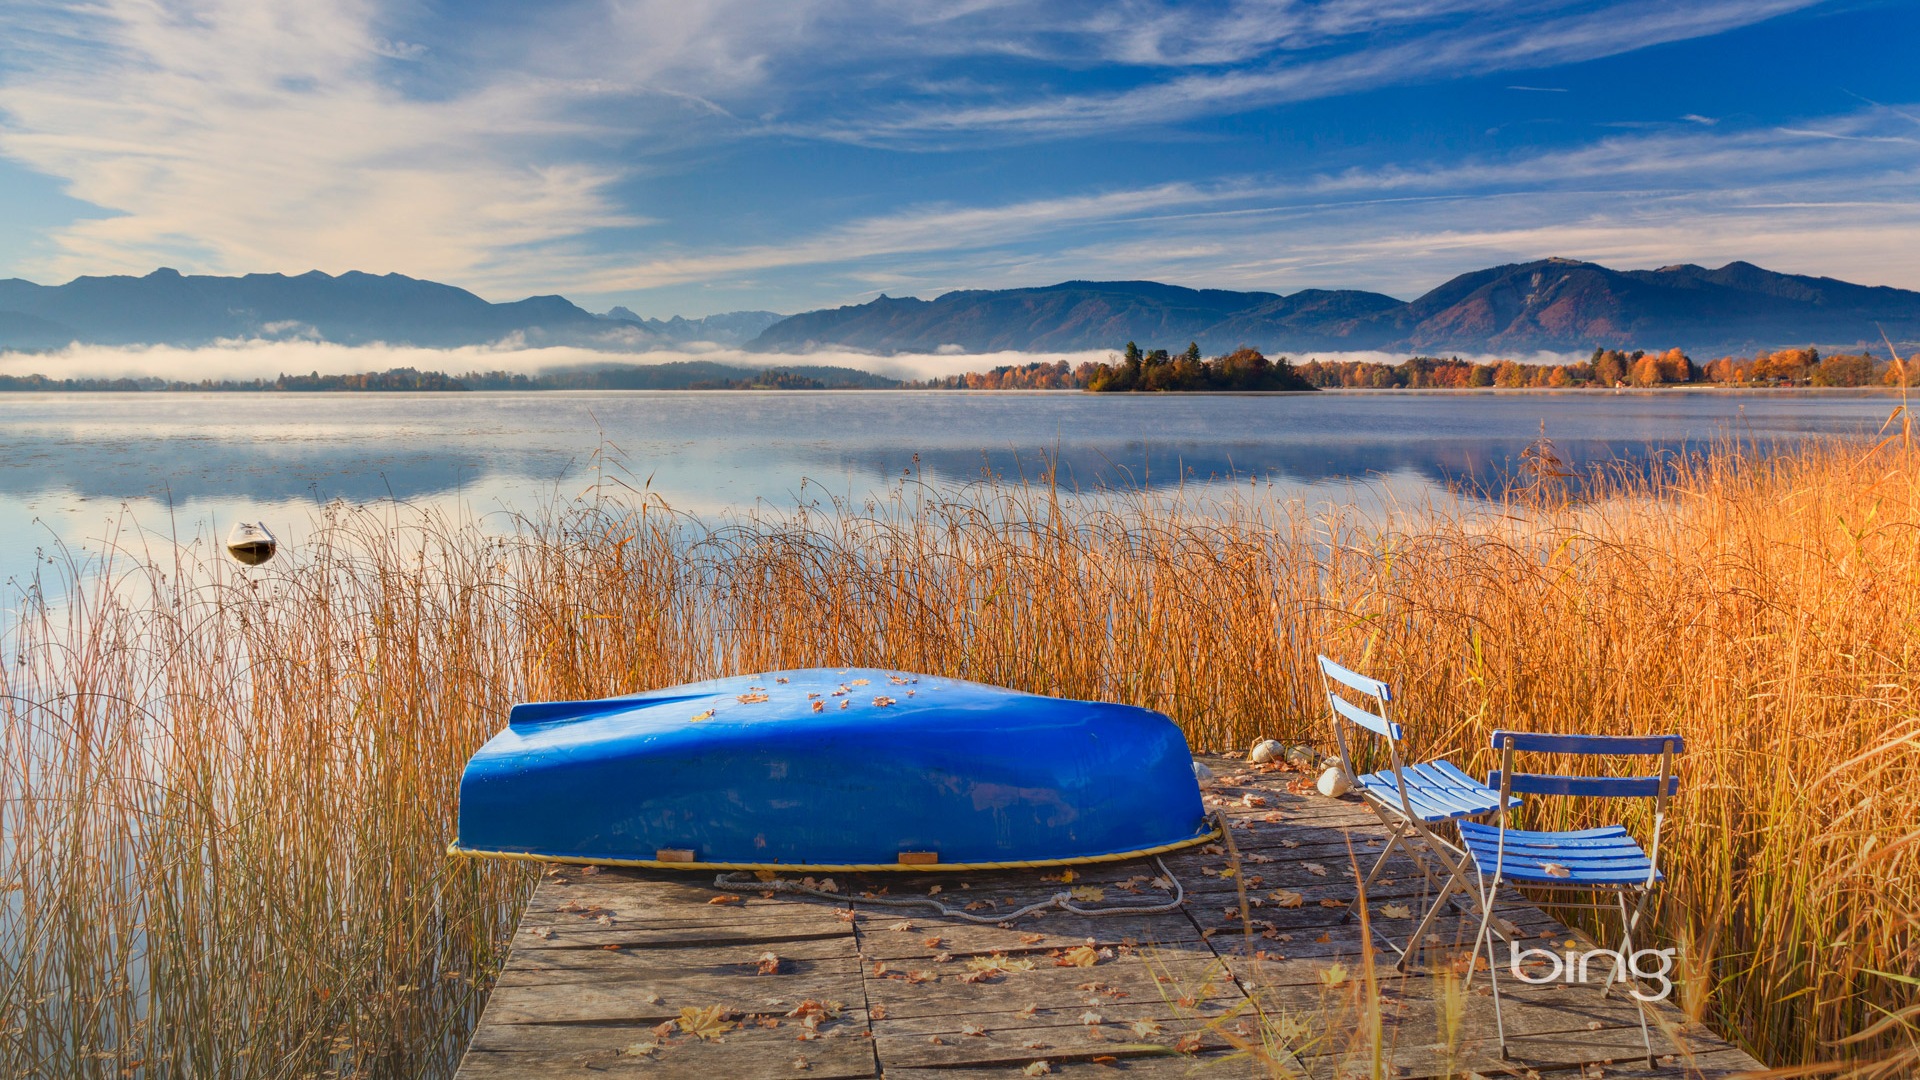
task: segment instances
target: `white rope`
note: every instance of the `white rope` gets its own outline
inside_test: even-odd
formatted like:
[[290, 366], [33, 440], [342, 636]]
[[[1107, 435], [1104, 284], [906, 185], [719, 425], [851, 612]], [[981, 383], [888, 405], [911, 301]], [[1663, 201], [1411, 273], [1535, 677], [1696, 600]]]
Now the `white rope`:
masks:
[[984, 916], [952, 907], [930, 897], [900, 897], [854, 896], [829, 891], [782, 878], [771, 881], [758, 881], [742, 872], [724, 873], [715, 877], [714, 888], [729, 892], [772, 892], [810, 896], [847, 904], [864, 904], [892, 908], [925, 907], [943, 916], [986, 925], [1009, 923], [1042, 910], [1055, 909], [1087, 917], [1160, 914], [1176, 910], [1185, 902], [1184, 886], [1158, 855], [1153, 859], [1176, 892], [1172, 900], [1160, 904], [1095, 907], [1083, 907], [1074, 902], [1071, 892], [1061, 892], [1008, 913]]

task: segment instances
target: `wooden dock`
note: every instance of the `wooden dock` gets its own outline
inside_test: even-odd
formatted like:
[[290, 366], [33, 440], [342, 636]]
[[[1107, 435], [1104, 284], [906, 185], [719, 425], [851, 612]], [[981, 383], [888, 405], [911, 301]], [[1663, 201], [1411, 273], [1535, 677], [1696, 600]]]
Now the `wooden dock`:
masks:
[[[1443, 919], [1440, 946], [1424, 951], [1418, 973], [1401, 975], [1388, 942], [1403, 946], [1424, 906], [1425, 885], [1410, 861], [1390, 866], [1366, 898], [1372, 933], [1347, 915], [1385, 832], [1358, 801], [1322, 798], [1295, 772], [1249, 773], [1242, 763], [1207, 758], [1219, 777], [1207, 800], [1233, 817], [1232, 848], [1188, 849], [1164, 861], [1186, 890], [1186, 905], [1166, 914], [1083, 917], [1052, 911], [1010, 924], [980, 925], [926, 911], [883, 910], [859, 902], [865, 892], [891, 899], [928, 896], [987, 916], [1076, 888], [1088, 906], [1164, 904], [1171, 896], [1154, 860], [1078, 868], [1068, 883], [1056, 872], [842, 875], [833, 883], [853, 904], [793, 896], [720, 893], [710, 875], [551, 866], [532, 897], [457, 1080], [622, 1075], [732, 1080], [755, 1078], [969, 1080], [992, 1077], [1454, 1077], [1646, 1075], [1727, 1078], [1761, 1066], [1664, 1001], [1655, 1008], [1658, 1069], [1647, 1071], [1634, 1004], [1618, 989], [1500, 982], [1513, 1059], [1500, 1060], [1486, 975], [1461, 987], [1473, 927], [1464, 917]], [[1495, 911], [1539, 947], [1587, 941], [1516, 896]]]

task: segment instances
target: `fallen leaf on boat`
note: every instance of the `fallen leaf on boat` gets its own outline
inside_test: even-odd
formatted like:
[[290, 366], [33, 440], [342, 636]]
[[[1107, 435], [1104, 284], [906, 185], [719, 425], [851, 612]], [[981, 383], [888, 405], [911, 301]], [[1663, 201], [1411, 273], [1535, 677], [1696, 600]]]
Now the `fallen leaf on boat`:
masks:
[[774, 975], [778, 973], [782, 961], [778, 955], [770, 951], [762, 954], [758, 959], [757, 969], [760, 975]]
[[1323, 970], [1319, 976], [1321, 982], [1329, 987], [1343, 985], [1348, 977], [1348, 971], [1343, 965], [1336, 961]]
[[1024, 1018], [1031, 1018], [1035, 1016], [1038, 1010], [1038, 1005], [1029, 1003], [1015, 1014]]
[[1053, 1071], [1050, 1063], [1044, 1060], [1039, 1060], [1031, 1063], [1022, 1070], [1022, 1075], [1028, 1077], [1037, 1077], [1051, 1074]]
[[1074, 886], [1069, 892], [1072, 899], [1092, 902], [1103, 900], [1106, 894], [1102, 887], [1091, 885]]
[[708, 905], [725, 905], [738, 904], [742, 902], [741, 897], [729, 894], [725, 894], [709, 898]]
[[1036, 933], [1031, 933], [1027, 934], [1023, 934], [1020, 939], [1023, 945], [1036, 945], [1042, 943], [1045, 939], [1044, 935]]
[[940, 948], [943, 940], [941, 937], [936, 935], [925, 939], [923, 943], [924, 947], [936, 950]]
[[1198, 1033], [1190, 1033], [1179, 1038], [1173, 1046], [1176, 1051], [1190, 1054], [1198, 1052], [1203, 1046], [1202, 1036]]
[[1542, 872], [1551, 877], [1562, 878], [1570, 876], [1570, 870], [1562, 864], [1547, 862], [1541, 865]]
[[1296, 840], [1287, 839], [1283, 839], [1279, 841], [1283, 847], [1291, 848], [1297, 848], [1301, 846], [1300, 842]]
[[818, 1031], [810, 1028], [797, 1033], [796, 1038], [799, 1041], [815, 1041], [823, 1038]]
[[1319, 905], [1324, 908], [1335, 909], [1341, 909], [1347, 907], [1347, 902], [1341, 900], [1330, 898], [1324, 898], [1319, 901]]
[[854, 910], [848, 909], [837, 912], [836, 915], [839, 920], [846, 923], [854, 923], [861, 917], [861, 913]]
[[883, 1004], [873, 1004], [869, 1010], [869, 1015], [872, 1020], [882, 1020], [886, 1018], [888, 1012], [887, 1007]]
[[632, 1044], [620, 1051], [620, 1056], [627, 1057], [643, 1057], [653, 1054], [660, 1048], [657, 1041]]
[[602, 867], [595, 865], [586, 865], [579, 868], [579, 873], [585, 876], [599, 875], [602, 871]]
[[1149, 1019], [1143, 1019], [1133, 1022], [1130, 1026], [1135, 1035], [1143, 1038], [1159, 1034], [1162, 1026], [1156, 1021]]
[[651, 1032], [655, 1035], [662, 1038], [668, 1037], [677, 1030], [677, 1022], [673, 1020], [668, 1020], [652, 1028]]
[[790, 682], [789, 677], [776, 677], [774, 681], [778, 684], [786, 684]]
[[1082, 1014], [1080, 1020], [1083, 1024], [1094, 1025], [1104, 1023], [1104, 1018], [1100, 1013], [1093, 1011], [1087, 1011]]
[[928, 1042], [933, 1045], [939, 1046], [946, 1045], [945, 1041], [936, 1035], [929, 1037]]
[[805, 1071], [811, 1069], [811, 1064], [805, 1055], [799, 1055], [794, 1058], [791, 1063], [791, 1067], [797, 1071]]
[[818, 700], [812, 701], [812, 712], [824, 712], [824, 702]]
[[1057, 874], [1046, 875], [1042, 875], [1041, 880], [1046, 881], [1055, 881], [1065, 883], [1070, 883], [1075, 880], [1077, 876], [1075, 872], [1070, 869], [1066, 869]]
[[987, 1034], [986, 1029], [982, 1026], [975, 1024], [962, 1024], [959, 1029], [960, 1034], [964, 1036], [983, 1037]]
[[851, 702], [847, 700], [842, 700], [839, 705], [840, 709], [844, 710], [848, 708]]
[[912, 985], [916, 985], [936, 981], [938, 977], [935, 973], [924, 970], [916, 970], [908, 973], [905, 980]]
[[1154, 878], [1149, 882], [1150, 886], [1156, 889], [1170, 892], [1174, 890], [1173, 882], [1167, 877], [1162, 876]]
[[651, 1005], [656, 1005], [661, 1004], [662, 998], [657, 993], [650, 991], [646, 991], [640, 996], [643, 1003]]
[[684, 1007], [677, 1022], [682, 1030], [704, 1040], [716, 1040], [725, 1033], [735, 1028], [736, 1024], [725, 1019], [729, 1011], [725, 1006]]
[[951, 953], [943, 951], [936, 954], [933, 958], [933, 962], [938, 963], [948, 963], [952, 961], [953, 957]]
[[899, 932], [910, 932], [914, 929], [913, 924], [909, 921], [902, 920], [892, 924], [886, 928], [890, 931]]
[[1411, 919], [1412, 911], [1408, 905], [1390, 903], [1381, 905], [1378, 909], [1378, 914], [1382, 917], [1393, 919]]
[[1321, 864], [1310, 862], [1302, 862], [1300, 866], [1308, 872], [1316, 876], [1327, 876], [1328, 872], [1327, 868]]
[[1088, 967], [1095, 966], [1099, 961], [1099, 952], [1091, 946], [1082, 945], [1073, 947], [1065, 950], [1056, 962], [1056, 966], [1067, 966]]
[[703, 712], [695, 715], [690, 718], [690, 722], [697, 722], [706, 720], [712, 718], [715, 712], [711, 708]]
[[737, 700], [743, 704], [752, 704], [765, 702], [770, 700], [770, 696], [763, 692], [755, 692], [738, 695]]
[[534, 928], [527, 931], [530, 935], [543, 940], [551, 939], [554, 935], [554, 931], [549, 928]]
[[863, 678], [851, 680], [847, 685], [850, 686], [867, 686], [871, 681]]
[[1271, 898], [1275, 905], [1282, 908], [1297, 908], [1304, 905], [1304, 894], [1288, 890], [1280, 889], [1271, 894]]
[[897, 703], [896, 699], [883, 695], [874, 698], [872, 704], [877, 707], [887, 707]]
[[1267, 800], [1263, 797], [1249, 793], [1243, 795], [1240, 801], [1244, 807], [1251, 808], [1261, 808], [1267, 806]]

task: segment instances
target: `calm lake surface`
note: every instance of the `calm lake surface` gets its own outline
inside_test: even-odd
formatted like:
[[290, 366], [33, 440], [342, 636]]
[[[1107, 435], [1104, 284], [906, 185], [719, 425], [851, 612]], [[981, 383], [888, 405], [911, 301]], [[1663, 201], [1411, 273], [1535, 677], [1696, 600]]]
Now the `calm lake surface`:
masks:
[[575, 495], [593, 482], [597, 460], [635, 487], [647, 484], [673, 507], [705, 516], [843, 497], [861, 500], [912, 473], [933, 484], [965, 484], [984, 474], [1037, 477], [1056, 459], [1062, 484], [1077, 487], [1235, 483], [1325, 499], [1419, 499], [1463, 483], [1497, 485], [1543, 428], [1563, 457], [1579, 462], [1706, 448], [1728, 436], [1768, 443], [1825, 434], [1865, 435], [1876, 430], [1899, 402], [1876, 392], [1330, 392], [1308, 395], [1097, 396], [1073, 393], [963, 392], [674, 392], [494, 394], [0, 394], [0, 582], [26, 580], [39, 551], [93, 552], [119, 521], [121, 544], [223, 536], [235, 520], [265, 519], [285, 543], [298, 543], [314, 508], [330, 500], [411, 502], [482, 515], [535, 506], [543, 497]]

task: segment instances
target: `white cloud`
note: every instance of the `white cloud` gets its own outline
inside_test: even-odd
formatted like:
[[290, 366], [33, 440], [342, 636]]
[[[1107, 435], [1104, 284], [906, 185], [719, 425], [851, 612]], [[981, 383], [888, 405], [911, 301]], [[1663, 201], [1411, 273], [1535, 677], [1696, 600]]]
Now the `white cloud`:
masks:
[[129, 0], [105, 0], [80, 14], [37, 7], [16, 9], [7, 28], [75, 38], [15, 58], [22, 66], [0, 86], [0, 153], [65, 181], [69, 194], [112, 212], [54, 230], [54, 254], [38, 271], [51, 276], [149, 269], [167, 262], [213, 272], [381, 269], [452, 280], [485, 279], [511, 256], [538, 262], [544, 251], [597, 228], [635, 221], [607, 195], [618, 170], [542, 150], [578, 130], [558, 112], [556, 88], [527, 80], [505, 79], [450, 98], [427, 99], [403, 95], [382, 65], [396, 53], [417, 61], [426, 51], [376, 34], [374, 6], [360, 0], [214, 0], [176, 7]]
[[1035, 137], [1090, 133], [1122, 127], [1157, 124], [1454, 75], [1535, 68], [1590, 60], [1674, 41], [1715, 34], [1808, 6], [1814, 0], [1700, 0], [1682, 5], [1657, 0], [1636, 1], [1545, 15], [1537, 4], [1510, 10], [1528, 17], [1504, 20], [1491, 11], [1470, 19], [1450, 18], [1471, 5], [1417, 4], [1404, 7], [1350, 4], [1352, 18], [1330, 22], [1322, 31], [1294, 44], [1302, 47], [1348, 36], [1373, 37], [1344, 52], [1295, 58], [1284, 50], [1260, 64], [1224, 71], [1199, 70], [1109, 93], [1068, 93], [978, 104], [886, 111], [822, 127], [814, 133], [879, 144], [919, 138], [944, 139], [986, 133]]
[[[1626, 267], [1746, 259], [1772, 268], [1920, 288], [1915, 228], [1920, 221], [1920, 170], [1904, 150], [1895, 112], [1880, 108], [1828, 120], [1817, 128], [1733, 132], [1688, 124], [1653, 133], [1610, 137], [1570, 149], [1292, 178], [1252, 177], [1210, 184], [1170, 184], [985, 207], [916, 208], [841, 224], [782, 243], [700, 253], [605, 270], [581, 279], [584, 292], [612, 292], [815, 268], [839, 269], [849, 293], [935, 294], [951, 289], [1043, 284], [1068, 278], [1150, 278], [1189, 285], [1290, 291], [1305, 287], [1366, 287], [1410, 297], [1469, 267], [1562, 254]], [[821, 304], [821, 276], [814, 272], [809, 299], [784, 305], [790, 310]]]

